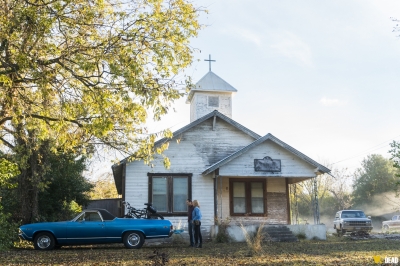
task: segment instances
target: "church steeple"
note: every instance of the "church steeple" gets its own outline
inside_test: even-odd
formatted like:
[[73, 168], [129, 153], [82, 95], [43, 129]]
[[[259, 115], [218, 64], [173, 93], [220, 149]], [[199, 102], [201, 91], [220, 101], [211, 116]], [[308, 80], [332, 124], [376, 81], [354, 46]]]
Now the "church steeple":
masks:
[[221, 113], [231, 118], [232, 118], [232, 95], [238, 91], [235, 88], [211, 71], [211, 61], [216, 61], [211, 59], [211, 55], [208, 60], [210, 64], [210, 69], [208, 73], [204, 76], [196, 83], [194, 88], [190, 90], [186, 103], [191, 104], [190, 111], [190, 123], [205, 115], [215, 110], [217, 110]]

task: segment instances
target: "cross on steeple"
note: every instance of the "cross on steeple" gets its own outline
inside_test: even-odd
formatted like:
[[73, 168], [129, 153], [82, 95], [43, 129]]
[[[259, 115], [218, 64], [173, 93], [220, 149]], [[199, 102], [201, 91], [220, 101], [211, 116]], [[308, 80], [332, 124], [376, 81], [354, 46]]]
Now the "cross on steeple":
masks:
[[216, 62], [216, 60], [211, 60], [211, 56], [209, 53], [209, 59], [208, 60], [206, 59], [203, 61], [208, 61], [209, 63], [209, 70], [211, 73], [211, 62]]

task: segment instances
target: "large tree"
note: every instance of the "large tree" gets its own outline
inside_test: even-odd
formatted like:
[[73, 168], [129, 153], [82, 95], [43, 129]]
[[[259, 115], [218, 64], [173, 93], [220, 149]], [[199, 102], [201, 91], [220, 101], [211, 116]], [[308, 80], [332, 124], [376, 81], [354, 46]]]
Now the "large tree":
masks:
[[352, 175], [347, 168], [335, 168], [332, 172], [333, 177], [332, 182], [333, 181], [328, 190], [332, 195], [331, 204], [325, 206], [326, 209], [330, 208], [330, 215], [334, 215], [336, 211], [345, 209], [349, 209], [351, 207], [352, 197], [351, 183], [352, 181]]
[[103, 199], [118, 198], [118, 192], [117, 192], [114, 180], [112, 173], [106, 172], [97, 177], [96, 179], [91, 181], [93, 187], [89, 194], [90, 199]]
[[361, 168], [358, 168], [356, 172], [354, 177], [352, 197], [353, 197], [353, 204], [356, 206], [362, 206], [360, 205], [371, 203], [373, 199], [373, 197], [386, 192], [394, 192], [396, 183], [400, 179], [395, 175], [398, 174], [398, 170], [393, 166], [393, 162], [385, 158], [381, 155], [376, 154], [372, 154], [367, 156], [361, 163]]
[[190, 37], [196, 36], [200, 27], [197, 21], [198, 11], [187, 0], [129, 0], [0, 0], [0, 143], [3, 151], [13, 155], [21, 173], [18, 178], [20, 210], [22, 222], [28, 222], [38, 216], [38, 197], [51, 153], [71, 150], [76, 153], [90, 153], [96, 145], [104, 145], [128, 155], [135, 153], [135, 157], [148, 161], [152, 159], [154, 135], [148, 135], [144, 126], [149, 109], [156, 120], [167, 112], [171, 103], [183, 94], [176, 89], [180, 83], [186, 84], [188, 80], [181, 76], [181, 70], [191, 63], [193, 50], [189, 44]]
[[39, 218], [46, 221], [67, 220], [71, 218], [74, 213], [72, 206], [76, 204], [80, 206], [85, 206], [89, 201], [89, 194], [93, 186], [83, 175], [83, 173], [86, 168], [86, 158], [83, 156], [77, 158], [72, 154], [60, 154], [49, 158], [49, 163], [51, 164], [51, 168], [44, 177], [45, 187], [39, 194]]

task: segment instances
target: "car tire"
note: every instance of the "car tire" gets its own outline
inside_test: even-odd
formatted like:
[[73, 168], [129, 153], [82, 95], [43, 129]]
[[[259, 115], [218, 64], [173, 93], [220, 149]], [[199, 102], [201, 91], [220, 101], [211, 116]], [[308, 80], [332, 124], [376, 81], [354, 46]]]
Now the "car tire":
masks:
[[383, 228], [383, 232], [386, 233], [390, 233], [390, 229], [388, 225], [384, 225]]
[[123, 242], [126, 248], [131, 249], [140, 249], [144, 243], [145, 239], [143, 234], [140, 232], [131, 231], [126, 233], [125, 234], [123, 238]]
[[340, 225], [340, 234], [343, 236], [346, 232], [347, 231], [342, 228], [342, 225]]
[[155, 214], [149, 214], [148, 219], [162, 219], [163, 221], [164, 217], [163, 216], [157, 213], [153, 213]]
[[51, 233], [47, 232], [43, 232], [38, 234], [37, 234], [34, 239], [34, 248], [37, 250], [51, 250], [55, 248], [56, 242], [54, 237]]

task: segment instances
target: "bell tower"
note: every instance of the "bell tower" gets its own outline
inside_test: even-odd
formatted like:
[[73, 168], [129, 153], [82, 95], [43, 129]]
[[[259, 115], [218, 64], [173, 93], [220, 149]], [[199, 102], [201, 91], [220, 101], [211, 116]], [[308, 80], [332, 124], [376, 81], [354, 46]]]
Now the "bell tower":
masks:
[[195, 85], [195, 87], [190, 90], [186, 103], [190, 104], [190, 123], [215, 110], [216, 110], [225, 115], [232, 118], [232, 97], [237, 91], [236, 89], [221, 78], [211, 71], [211, 62], [215, 62], [215, 60], [211, 60], [211, 54], [208, 60], [204, 60], [209, 62], [209, 72], [198, 81]]

